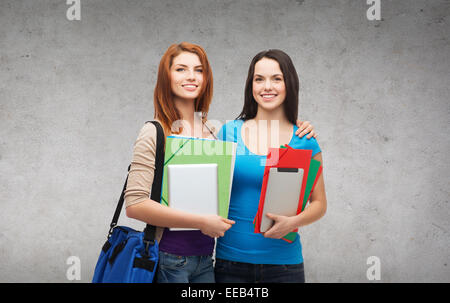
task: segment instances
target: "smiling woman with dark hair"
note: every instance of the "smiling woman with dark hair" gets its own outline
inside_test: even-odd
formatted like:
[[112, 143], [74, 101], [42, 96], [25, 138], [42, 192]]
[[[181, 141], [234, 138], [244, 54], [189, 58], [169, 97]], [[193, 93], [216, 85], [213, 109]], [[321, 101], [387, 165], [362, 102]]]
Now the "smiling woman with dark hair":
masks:
[[237, 143], [237, 151], [229, 212], [229, 218], [237, 222], [217, 241], [215, 273], [217, 282], [305, 282], [301, 242], [298, 233], [293, 243], [288, 243], [280, 238], [299, 227], [307, 225], [319, 219], [325, 214], [327, 206], [323, 174], [319, 178], [310, 199], [310, 205], [299, 215], [290, 217], [273, 214], [267, 216], [274, 221], [274, 225], [263, 234], [254, 233], [253, 220], [258, 209], [265, 165], [269, 148], [287, 144], [293, 148], [312, 150], [313, 159], [322, 162], [321, 150], [315, 139], [300, 138], [295, 135], [297, 128], [295, 124], [298, 111], [299, 80], [294, 65], [287, 54], [279, 50], [270, 50], [258, 53], [253, 59], [250, 65], [245, 90], [245, 100], [243, 109], [237, 120], [229, 122], [220, 129], [219, 138]]
[[286, 92], [286, 96], [283, 102], [284, 113], [288, 121], [292, 124], [296, 124], [298, 112], [299, 79], [292, 61], [288, 55], [281, 51], [276, 49], [274, 50], [269, 50], [258, 53], [253, 59], [250, 64], [247, 80], [246, 80], [244, 105], [243, 109], [237, 119], [247, 120], [255, 118], [258, 111], [258, 104], [255, 100], [253, 93], [253, 82], [255, 75], [255, 64], [264, 58], [272, 59], [278, 62], [281, 73], [280, 75], [284, 80]]

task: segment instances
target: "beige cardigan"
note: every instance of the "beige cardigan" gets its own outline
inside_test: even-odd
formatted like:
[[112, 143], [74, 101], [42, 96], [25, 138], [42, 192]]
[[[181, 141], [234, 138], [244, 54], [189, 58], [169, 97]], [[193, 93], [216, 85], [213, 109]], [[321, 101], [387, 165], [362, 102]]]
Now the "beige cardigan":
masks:
[[136, 204], [148, 199], [150, 194], [154, 176], [156, 148], [156, 127], [151, 123], [146, 123], [141, 129], [134, 145], [133, 155], [129, 172], [127, 184], [124, 197], [125, 201], [125, 207]]

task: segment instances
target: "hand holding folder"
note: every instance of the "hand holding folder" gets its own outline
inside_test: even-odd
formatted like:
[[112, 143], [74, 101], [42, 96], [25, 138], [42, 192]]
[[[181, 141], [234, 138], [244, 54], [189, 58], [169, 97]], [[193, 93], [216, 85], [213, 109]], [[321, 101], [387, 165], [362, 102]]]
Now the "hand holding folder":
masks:
[[[298, 175], [292, 174], [283, 178], [298, 178], [289, 186], [298, 186], [301, 192], [290, 198], [290, 215], [296, 215], [303, 211], [310, 196], [321, 173], [322, 169], [319, 161], [312, 159], [312, 151], [295, 149], [285, 144], [286, 148], [270, 148], [267, 158], [261, 191], [260, 200], [258, 210], [254, 220], [255, 233], [262, 233], [261, 224], [265, 215], [265, 203], [276, 203], [277, 201], [269, 201], [266, 199], [267, 187], [269, 183], [273, 186], [274, 182], [269, 182], [270, 174], [276, 172], [284, 172], [288, 174], [290, 170]], [[295, 239], [298, 229], [295, 230], [282, 238], [290, 243]], [[268, 192], [273, 200], [273, 189]], [[277, 214], [273, 209], [273, 204], [270, 208], [272, 213]], [[301, 186], [294, 184], [299, 181], [301, 182]], [[286, 205], [286, 201], [282, 201], [281, 205]], [[276, 186], [283, 186], [283, 184], [279, 184]], [[302, 171], [302, 176], [298, 173]], [[283, 188], [278, 189], [283, 191]], [[277, 204], [274, 204], [276, 209]]]

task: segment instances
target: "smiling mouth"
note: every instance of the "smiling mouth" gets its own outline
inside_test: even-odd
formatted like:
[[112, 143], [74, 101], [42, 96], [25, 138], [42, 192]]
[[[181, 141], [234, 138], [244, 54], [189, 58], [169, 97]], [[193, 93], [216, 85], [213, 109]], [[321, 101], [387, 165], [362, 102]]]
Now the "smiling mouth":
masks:
[[278, 95], [276, 94], [262, 94], [261, 96], [263, 99], [268, 101], [273, 99]]
[[198, 86], [194, 84], [186, 84], [181, 86], [183, 87], [183, 88], [188, 91], [194, 91], [196, 90]]

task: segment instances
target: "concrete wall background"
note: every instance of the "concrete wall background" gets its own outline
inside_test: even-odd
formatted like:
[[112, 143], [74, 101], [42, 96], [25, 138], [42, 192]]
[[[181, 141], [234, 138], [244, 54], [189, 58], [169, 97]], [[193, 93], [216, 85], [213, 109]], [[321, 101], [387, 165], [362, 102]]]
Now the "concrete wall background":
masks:
[[[209, 117], [224, 122], [237, 116], [243, 106], [243, 88], [250, 59], [262, 49], [281, 48], [292, 56], [301, 80], [300, 118], [312, 121], [319, 135], [318, 141], [323, 151], [328, 211], [323, 219], [301, 230], [306, 276], [308, 282], [366, 282], [367, 258], [374, 255], [381, 259], [381, 282], [450, 282], [449, 135], [450, 1], [381, 1], [381, 21], [368, 21], [366, 17], [368, 6], [364, 0], [314, 1], [171, 1], [103, 1], [81, 0], [81, 21], [68, 21], [65, 14], [69, 7], [64, 0], [0, 0], [0, 282], [66, 282], [67, 258], [77, 256], [81, 261], [81, 282], [89, 282], [123, 183], [137, 133], [144, 121], [153, 118], [152, 97], [160, 57], [170, 44], [183, 41], [198, 43], [207, 51], [214, 73], [214, 98]], [[123, 213], [121, 224], [135, 224], [128, 221]]]

